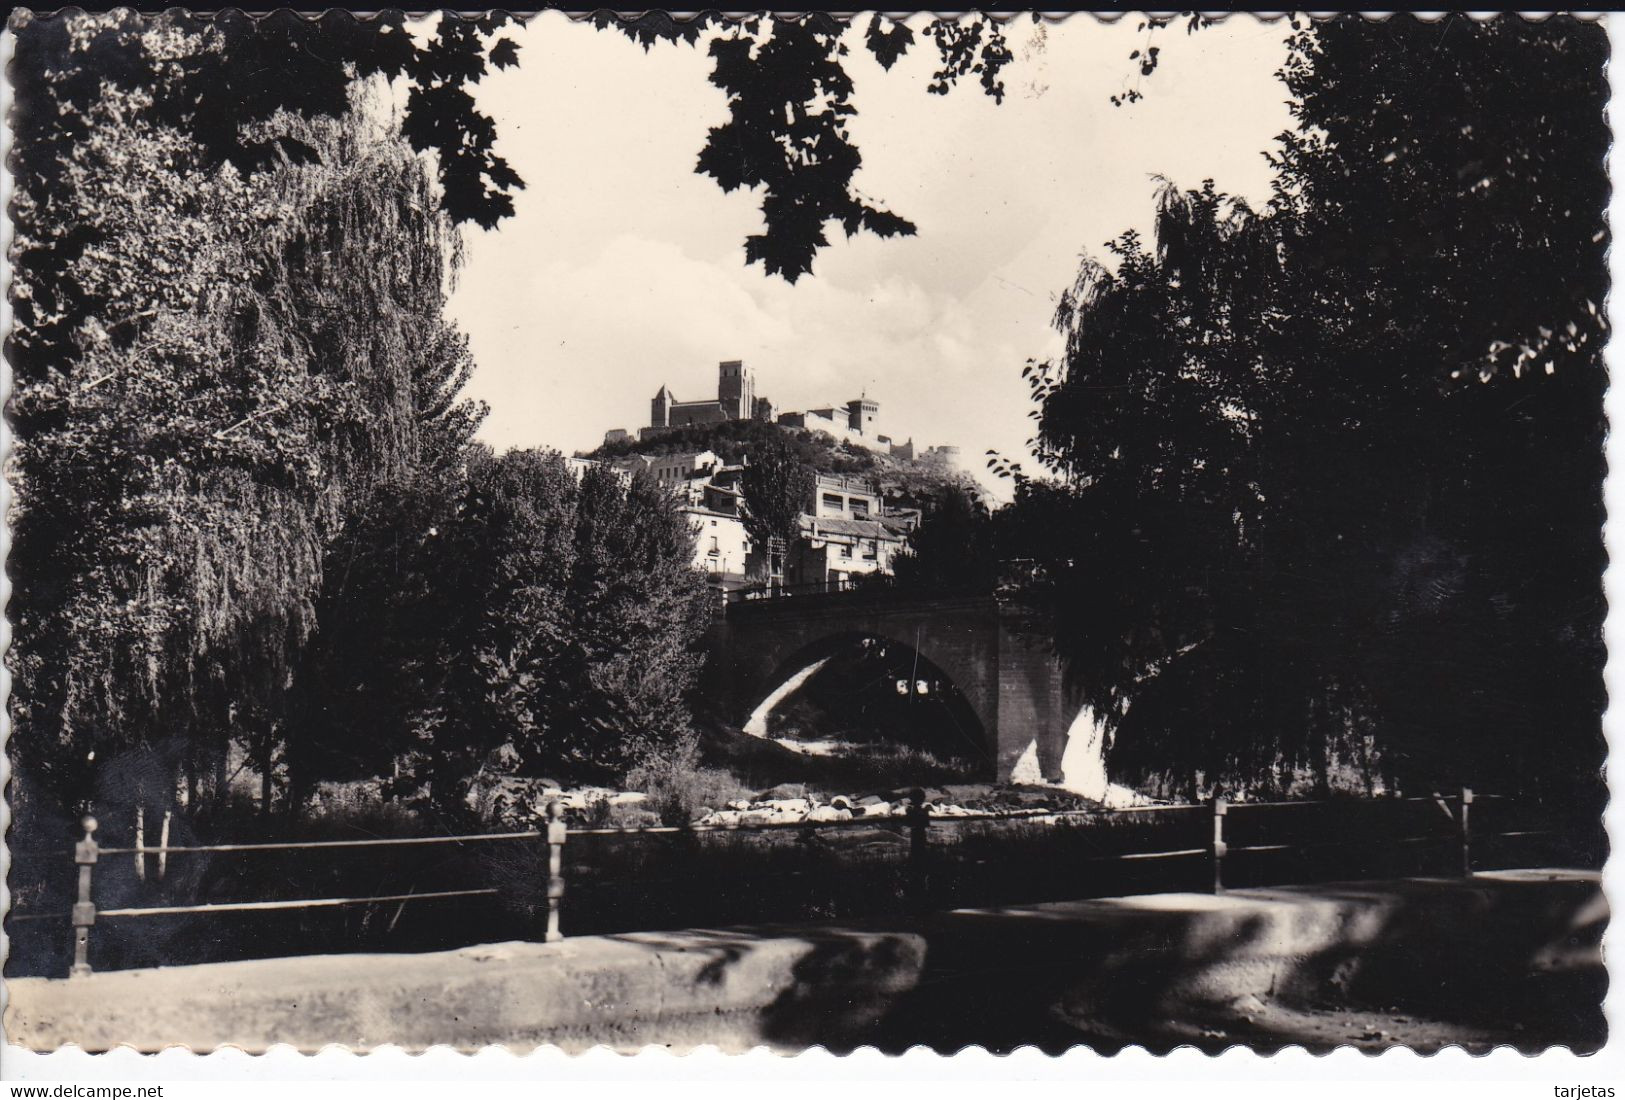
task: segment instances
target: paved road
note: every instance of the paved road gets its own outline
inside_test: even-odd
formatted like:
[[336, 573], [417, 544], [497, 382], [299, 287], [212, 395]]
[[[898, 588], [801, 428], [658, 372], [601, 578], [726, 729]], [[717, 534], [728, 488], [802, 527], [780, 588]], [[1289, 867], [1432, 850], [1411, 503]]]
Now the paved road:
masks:
[[594, 1044], [801, 1048], [817, 1044], [842, 1052], [865, 1044], [896, 1052], [920, 1043], [944, 1052], [975, 1043], [999, 1053], [1030, 1044], [1052, 1052], [1083, 1043], [1107, 1053], [1132, 1043], [1160, 1051], [1188, 1043], [1213, 1050], [1241, 1042], [1261, 1048], [1408, 1045], [1425, 1051], [1458, 1042], [1475, 1051], [1506, 1043], [1531, 1052], [1557, 1043], [1590, 1052], [1603, 1041], [1601, 935], [1608, 916], [1597, 875], [1588, 872], [1526, 870], [1455, 879], [1411, 879], [1232, 891], [1220, 896], [1178, 893], [948, 912], [903, 919], [572, 938], [556, 944], [508, 943], [421, 955], [314, 956], [105, 973], [78, 980], [15, 979], [5, 1026], [11, 1041], [39, 1049], [72, 1040], [94, 1050], [122, 1041], [147, 1050], [178, 1042], [203, 1051], [227, 1042], [255, 1051], [280, 1041], [310, 1050], [332, 1041], [353, 1047], [556, 1043], [577, 1050]]
[[1348, 1045], [1372, 1050], [1399, 1045], [1430, 1051], [1456, 1043], [1476, 1052], [1505, 1044], [1530, 1052], [1561, 1044], [1589, 1053], [1607, 1037], [1600, 1003], [1608, 985], [1599, 946], [1608, 911], [1594, 873], [1555, 870], [1484, 873], [1472, 880], [1422, 879], [1234, 891], [1221, 897], [1172, 894], [941, 914], [922, 922], [927, 964], [916, 987], [890, 1007], [863, 1039], [891, 1052], [919, 1043], [944, 1051], [975, 1043], [1001, 1053], [1030, 1043], [1052, 1053], [1083, 1043], [1105, 1054], [1134, 1043], [1159, 1052], [1187, 1044], [1214, 1051], [1239, 1043], [1267, 1051], [1295, 1044], [1317, 1051]]

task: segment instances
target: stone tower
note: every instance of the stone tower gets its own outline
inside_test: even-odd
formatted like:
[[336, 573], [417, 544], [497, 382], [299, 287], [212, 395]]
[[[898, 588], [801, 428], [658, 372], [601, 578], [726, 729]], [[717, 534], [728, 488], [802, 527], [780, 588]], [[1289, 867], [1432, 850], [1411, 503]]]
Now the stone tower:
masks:
[[755, 399], [752, 373], [741, 360], [719, 362], [718, 399], [725, 417], [730, 420], [751, 419], [755, 413]]
[[674, 402], [673, 396], [667, 386], [663, 385], [651, 401], [651, 409], [650, 426], [659, 428], [669, 426], [671, 406]]
[[865, 396], [847, 402], [848, 420], [848, 427], [852, 430], [866, 435], [871, 434], [878, 415], [878, 402]]

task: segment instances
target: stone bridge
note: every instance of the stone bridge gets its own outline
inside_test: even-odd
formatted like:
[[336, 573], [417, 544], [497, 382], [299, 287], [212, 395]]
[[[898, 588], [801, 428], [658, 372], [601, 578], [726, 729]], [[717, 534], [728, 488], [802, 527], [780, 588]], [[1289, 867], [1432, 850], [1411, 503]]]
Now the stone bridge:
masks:
[[1052, 655], [1048, 639], [1028, 613], [996, 595], [930, 595], [886, 589], [853, 590], [731, 601], [708, 633], [707, 694], [720, 705], [723, 719], [742, 727], [753, 713], [796, 676], [822, 659], [872, 638], [912, 651], [956, 686], [968, 714], [961, 724], [973, 727], [996, 768], [996, 780], [1008, 780], [1018, 761], [1035, 745], [1038, 768], [1046, 780], [1061, 779], [1062, 755], [1071, 718], [1059, 663]]

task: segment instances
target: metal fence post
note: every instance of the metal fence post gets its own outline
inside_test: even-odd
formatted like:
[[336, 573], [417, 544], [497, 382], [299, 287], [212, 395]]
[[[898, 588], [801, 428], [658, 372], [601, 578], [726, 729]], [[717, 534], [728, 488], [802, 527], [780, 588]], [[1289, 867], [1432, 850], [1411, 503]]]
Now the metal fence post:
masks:
[[135, 842], [134, 865], [137, 879], [144, 882], [146, 878], [146, 854], [143, 850], [146, 845], [145, 832], [144, 806], [139, 802], [135, 809]]
[[157, 877], [161, 881], [166, 877], [167, 861], [172, 813], [172, 809], [166, 809], [163, 817], [159, 842], [160, 850], [157, 857]]
[[77, 900], [72, 909], [71, 919], [74, 930], [74, 960], [70, 970], [70, 978], [87, 976], [93, 972], [87, 958], [90, 929], [95, 923], [96, 911], [92, 898], [92, 870], [98, 859], [98, 846], [93, 835], [99, 825], [93, 816], [87, 815], [81, 821], [85, 837], [75, 845], [74, 858], [78, 868], [78, 887]]
[[1212, 799], [1212, 838], [1210, 851], [1212, 871], [1212, 892], [1216, 894], [1223, 892], [1223, 861], [1227, 851], [1227, 844], [1224, 838], [1224, 823], [1228, 808], [1226, 800], [1217, 796]]
[[567, 835], [567, 826], [562, 819], [562, 805], [556, 800], [548, 803], [546, 810], [545, 838], [549, 852], [549, 876], [547, 890], [547, 920], [545, 942], [559, 942], [563, 937], [560, 928], [560, 907], [565, 888], [562, 858]]
[[1461, 856], [1463, 877], [1471, 878], [1473, 874], [1472, 865], [1470, 820], [1470, 808], [1475, 798], [1472, 789], [1464, 786], [1461, 790], [1461, 801], [1459, 821]]
[[924, 789], [914, 788], [908, 793], [909, 804], [905, 816], [910, 832], [908, 888], [910, 907], [916, 910], [927, 909], [926, 884], [927, 832], [929, 821], [929, 812], [926, 806]]

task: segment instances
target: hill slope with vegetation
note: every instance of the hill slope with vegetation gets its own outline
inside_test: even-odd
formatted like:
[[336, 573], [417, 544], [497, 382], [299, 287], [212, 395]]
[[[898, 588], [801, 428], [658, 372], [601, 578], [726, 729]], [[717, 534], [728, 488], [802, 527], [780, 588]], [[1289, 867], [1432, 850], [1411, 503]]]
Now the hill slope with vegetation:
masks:
[[631, 439], [605, 444], [578, 457], [611, 461], [631, 455], [663, 455], [710, 450], [729, 465], [745, 463], [750, 455], [762, 449], [784, 447], [803, 464], [820, 473], [859, 475], [871, 479], [889, 504], [934, 510], [949, 495], [968, 494], [980, 500], [984, 492], [973, 477], [939, 454], [909, 459], [877, 452], [817, 430], [791, 427], [759, 421], [731, 421], [718, 424], [678, 428], [648, 439]]

